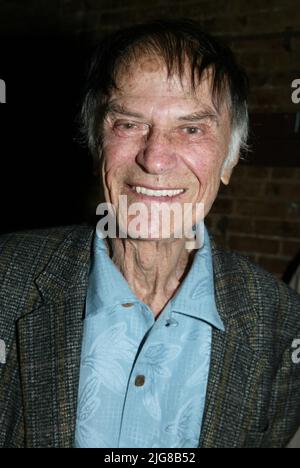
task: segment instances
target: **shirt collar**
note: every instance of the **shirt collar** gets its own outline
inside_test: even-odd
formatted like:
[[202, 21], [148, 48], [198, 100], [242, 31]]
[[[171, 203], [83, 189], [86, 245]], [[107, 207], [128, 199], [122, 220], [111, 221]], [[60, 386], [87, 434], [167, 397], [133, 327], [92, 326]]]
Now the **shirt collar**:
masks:
[[[216, 306], [214, 287], [214, 279], [211, 248], [208, 232], [205, 227], [204, 232], [204, 242], [201, 248], [197, 250], [191, 267], [186, 277], [175, 295], [170, 302], [170, 310], [205, 321], [216, 328], [224, 331], [225, 329]], [[99, 235], [96, 229], [88, 292], [88, 300], [91, 305], [95, 305], [90, 309], [95, 311], [105, 308], [111, 308], [123, 303], [130, 303], [141, 302], [136, 296], [121, 273], [110, 258], [105, 242]]]
[[88, 303], [93, 307], [88, 308], [96, 313], [97, 311], [114, 307], [119, 304], [133, 302], [140, 302], [128, 284], [124, 277], [115, 265], [109, 256], [109, 253], [106, 245], [104, 241], [99, 235], [96, 229], [96, 234], [94, 238], [93, 255], [89, 277], [89, 284], [87, 296]]
[[172, 299], [172, 310], [187, 315], [194, 317], [207, 322], [211, 325], [223, 331], [225, 330], [224, 325], [217, 309], [215, 298], [214, 277], [211, 246], [208, 232], [205, 226], [204, 231], [204, 241], [202, 247], [197, 250], [191, 267], [187, 275], [176, 294]]

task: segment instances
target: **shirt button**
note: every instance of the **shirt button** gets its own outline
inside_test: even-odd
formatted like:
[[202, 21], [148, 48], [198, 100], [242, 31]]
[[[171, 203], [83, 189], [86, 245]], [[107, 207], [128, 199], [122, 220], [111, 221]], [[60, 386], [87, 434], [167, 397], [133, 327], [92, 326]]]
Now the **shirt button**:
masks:
[[167, 327], [171, 326], [176, 327], [178, 326], [178, 322], [174, 319], [170, 318], [172, 319], [168, 319], [165, 324], [166, 328]]
[[140, 387], [144, 385], [145, 381], [145, 376], [143, 375], [138, 375], [137, 377], [136, 375], [135, 382], [135, 386]]
[[134, 303], [126, 303], [122, 304], [122, 307], [127, 308], [133, 307]]

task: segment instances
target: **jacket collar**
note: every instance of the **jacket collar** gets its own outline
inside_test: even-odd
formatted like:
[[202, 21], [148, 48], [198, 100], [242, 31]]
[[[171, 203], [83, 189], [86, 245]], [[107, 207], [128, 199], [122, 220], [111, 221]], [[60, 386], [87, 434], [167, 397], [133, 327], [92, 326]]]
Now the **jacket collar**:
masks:
[[[28, 446], [39, 447], [72, 447], [75, 431], [83, 320], [88, 281], [88, 276], [94, 232], [93, 227], [74, 227], [51, 258], [46, 268], [38, 277], [35, 282], [41, 297], [40, 306], [20, 319], [18, 327], [24, 400], [27, 441]], [[212, 240], [212, 248], [217, 308], [226, 330], [213, 330], [212, 355], [205, 414], [200, 446], [206, 447], [223, 446], [234, 446], [243, 425], [243, 416], [245, 412], [245, 392], [252, 387], [255, 373], [250, 371], [257, 366], [258, 358], [248, 343], [257, 322], [257, 312], [247, 296], [247, 283], [237, 262], [232, 262], [232, 257], [218, 250]]]
[[67, 297], [78, 285], [82, 285], [87, 283], [91, 255], [93, 236], [94, 238], [94, 228], [84, 225], [82, 226], [75, 226], [59, 246], [52, 256], [46, 267], [36, 279], [35, 283], [40, 294], [44, 302], [58, 302]]
[[251, 288], [254, 292], [254, 285], [249, 286], [246, 281], [251, 281], [252, 276], [250, 271], [245, 271], [247, 263], [239, 257], [231, 253], [226, 253], [218, 249], [212, 239], [213, 260], [217, 308], [225, 326], [225, 332], [214, 329], [213, 334], [210, 372], [209, 376], [204, 419], [200, 442], [200, 447], [207, 448], [239, 447], [243, 445], [249, 424], [247, 418], [255, 406], [256, 395], [254, 391], [259, 374], [263, 368], [263, 360], [259, 354], [261, 335], [258, 328], [259, 323], [257, 306], [250, 296]]
[[18, 323], [18, 332], [22, 386], [24, 402], [24, 411], [26, 442], [26, 446], [38, 448], [55, 447], [72, 447], [75, 429], [82, 335], [83, 327], [83, 318], [93, 235], [93, 229], [86, 226], [80, 226], [71, 230], [52, 256], [46, 267], [35, 281], [41, 300], [39, 305], [35, 310], [25, 313]]

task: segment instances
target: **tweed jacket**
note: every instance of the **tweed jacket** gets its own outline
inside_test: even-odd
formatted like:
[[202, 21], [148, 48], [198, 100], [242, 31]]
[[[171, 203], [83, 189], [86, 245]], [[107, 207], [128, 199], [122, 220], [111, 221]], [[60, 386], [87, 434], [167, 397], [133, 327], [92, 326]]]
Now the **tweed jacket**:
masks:
[[[75, 428], [83, 320], [94, 229], [85, 225], [0, 235], [0, 340], [5, 343], [6, 353], [0, 364], [0, 447], [68, 448], [73, 446]], [[285, 447], [300, 425], [300, 365], [292, 361], [293, 341], [300, 338], [300, 296], [240, 255], [222, 252], [212, 242], [215, 286], [217, 307], [225, 326], [225, 332], [213, 329], [212, 353], [204, 420], [199, 446], [204, 448], [273, 447]]]

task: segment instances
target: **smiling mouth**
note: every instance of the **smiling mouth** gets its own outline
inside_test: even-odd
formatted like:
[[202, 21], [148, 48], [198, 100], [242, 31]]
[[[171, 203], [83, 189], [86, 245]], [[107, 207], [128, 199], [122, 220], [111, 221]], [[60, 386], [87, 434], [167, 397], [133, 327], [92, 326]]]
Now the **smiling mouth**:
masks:
[[172, 197], [177, 196], [185, 192], [185, 189], [158, 189], [160, 190], [153, 189], [149, 189], [145, 187], [139, 186], [132, 186], [132, 190], [141, 195], [143, 195], [153, 197]]

